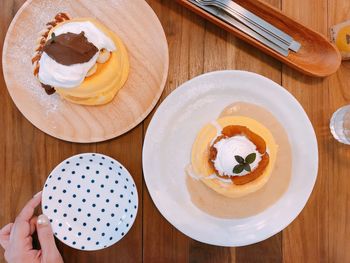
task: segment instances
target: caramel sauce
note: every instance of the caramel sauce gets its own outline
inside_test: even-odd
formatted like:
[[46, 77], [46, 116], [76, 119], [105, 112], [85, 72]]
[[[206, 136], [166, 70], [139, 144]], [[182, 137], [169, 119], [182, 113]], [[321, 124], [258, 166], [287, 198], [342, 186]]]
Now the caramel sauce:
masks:
[[58, 21], [52, 21], [50, 22], [49, 22], [45, 25], [55, 27], [58, 23]]
[[70, 20], [69, 16], [65, 13], [59, 13], [55, 16], [55, 20], [59, 21]]
[[[43, 50], [43, 46], [39, 46], [35, 51], [40, 52], [44, 51]], [[33, 63], [32, 62], [32, 64], [33, 64]]]
[[48, 37], [48, 33], [50, 32], [45, 32], [42, 36], [43, 38], [47, 38]]
[[39, 72], [39, 67], [35, 67], [33, 71], [34, 76], [37, 76]]
[[40, 61], [38, 60], [42, 57], [40, 56], [42, 55], [38, 54], [36, 56], [32, 58], [32, 64], [33, 64], [38, 61]]
[[39, 46], [36, 48], [35, 53], [32, 59], [32, 64], [35, 64], [34, 67], [33, 73], [36, 78], [39, 72], [39, 68], [40, 66], [38, 62], [40, 59], [42, 55], [44, 46], [47, 40], [48, 35], [51, 29], [58, 24], [70, 19], [68, 15], [64, 13], [59, 13], [55, 16], [54, 20], [46, 24], [46, 31], [40, 36], [41, 38], [40, 39]]

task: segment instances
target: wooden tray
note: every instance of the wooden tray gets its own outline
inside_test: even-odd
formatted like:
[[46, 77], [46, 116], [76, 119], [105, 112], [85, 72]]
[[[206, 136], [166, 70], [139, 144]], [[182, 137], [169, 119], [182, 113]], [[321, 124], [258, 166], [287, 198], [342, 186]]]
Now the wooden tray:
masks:
[[[118, 136], [128, 131], [140, 123], [150, 112], [156, 104], [163, 90], [167, 76], [169, 63], [167, 41], [162, 27], [157, 17], [149, 5], [144, 0], [126, 1], [101, 0], [49, 1], [45, 0], [28, 0], [17, 13], [10, 26], [4, 43], [3, 54], [3, 71], [8, 90], [16, 106], [31, 123], [44, 132], [57, 138], [72, 142], [89, 143], [107, 140]], [[31, 57], [33, 56], [39, 32], [45, 28], [45, 24], [50, 21], [58, 12], [65, 12], [71, 17], [91, 17], [96, 18], [117, 34], [123, 41], [127, 48], [130, 62], [130, 73], [126, 83], [116, 96], [112, 102], [102, 106], [85, 106], [73, 104], [63, 100], [56, 94], [48, 96], [32, 73]]]
[[292, 52], [286, 57], [269, 48], [232, 26], [224, 22], [193, 4], [186, 0], [176, 0], [181, 4], [229, 32], [233, 33], [234, 35], [293, 68], [302, 72], [308, 75], [319, 77], [324, 77], [335, 73], [339, 67], [341, 62], [341, 57], [337, 48], [332, 44], [322, 35], [308, 28], [294, 20], [288, 17], [275, 8], [258, 0], [235, 0], [236, 3], [244, 7], [293, 37], [295, 40], [300, 42], [302, 46], [300, 50], [296, 53]]

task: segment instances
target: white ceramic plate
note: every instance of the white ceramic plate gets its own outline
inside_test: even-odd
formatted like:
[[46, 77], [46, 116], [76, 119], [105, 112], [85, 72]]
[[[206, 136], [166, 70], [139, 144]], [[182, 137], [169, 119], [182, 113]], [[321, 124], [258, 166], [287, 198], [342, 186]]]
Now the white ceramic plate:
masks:
[[133, 179], [127, 170], [117, 161], [107, 156], [93, 153], [87, 153], [71, 157], [61, 163], [52, 171], [47, 180], [43, 189], [42, 206], [42, 210], [50, 219], [55, 236], [64, 243], [74, 248], [84, 250], [98, 250], [112, 245], [125, 236], [133, 224], [136, 217], [138, 205], [138, 196], [136, 187]]
[[[312, 126], [304, 110], [295, 98], [282, 87], [274, 82], [257, 74], [241, 71], [218, 71], [199, 76], [187, 82], [175, 90], [161, 105], [155, 114], [148, 128], [143, 149], [143, 166], [145, 181], [155, 204], [164, 217], [179, 230], [193, 239], [210, 244], [222, 246], [243, 246], [261, 241], [279, 232], [294, 220], [304, 207], [312, 191], [317, 176], [318, 164], [318, 151], [316, 137]], [[277, 202], [261, 213], [254, 216], [241, 219], [220, 219], [204, 213], [192, 204], [186, 185], [184, 168], [190, 161], [191, 148], [198, 131], [207, 123], [217, 118], [218, 114], [228, 105], [237, 101], [249, 102], [262, 106], [274, 114], [287, 131], [292, 148], [293, 165], [291, 182], [287, 191]]]

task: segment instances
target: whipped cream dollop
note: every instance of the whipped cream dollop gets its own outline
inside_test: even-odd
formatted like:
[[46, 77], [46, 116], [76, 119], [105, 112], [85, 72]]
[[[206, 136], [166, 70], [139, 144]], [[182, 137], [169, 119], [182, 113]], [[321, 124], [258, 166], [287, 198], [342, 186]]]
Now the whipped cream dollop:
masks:
[[246, 136], [241, 135], [237, 135], [229, 138], [224, 138], [214, 144], [217, 151], [216, 159], [214, 161], [214, 166], [221, 176], [243, 176], [250, 173], [244, 170], [238, 174], [233, 173], [234, 167], [239, 164], [235, 158], [236, 155], [240, 156], [245, 159], [250, 153], [256, 153], [256, 157], [254, 162], [250, 166], [252, 172], [256, 168], [261, 160], [261, 154], [256, 150], [256, 145], [249, 140]]
[[[41, 83], [55, 87], [62, 88], [74, 88], [78, 86], [83, 82], [89, 71], [96, 63], [99, 55], [98, 51], [88, 62], [75, 64], [67, 66], [58, 63], [44, 52], [43, 53], [39, 61], [40, 69], [39, 67], [38, 77]], [[112, 39], [110, 38], [99, 29], [90, 21], [86, 21], [82, 22], [67, 22], [52, 31], [57, 36], [67, 33], [72, 33], [79, 34], [83, 32], [90, 43], [97, 47], [98, 50], [105, 49], [111, 52], [115, 51], [116, 47]]]

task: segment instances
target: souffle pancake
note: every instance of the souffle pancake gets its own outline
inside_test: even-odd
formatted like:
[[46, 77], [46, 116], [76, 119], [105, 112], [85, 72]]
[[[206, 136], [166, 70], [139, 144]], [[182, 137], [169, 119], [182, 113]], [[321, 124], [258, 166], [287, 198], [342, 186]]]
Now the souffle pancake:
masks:
[[32, 61], [34, 65], [34, 74], [38, 79], [42, 86], [49, 95], [57, 92], [64, 99], [73, 103], [85, 105], [101, 105], [110, 102], [125, 83], [128, 77], [129, 71], [129, 61], [126, 48], [120, 38], [112, 31], [95, 19], [91, 18], [77, 18], [71, 19], [65, 14], [61, 13], [55, 16], [55, 20], [47, 24], [47, 29], [43, 31], [37, 47], [35, 55]]
[[264, 126], [254, 119], [242, 116], [227, 116], [218, 119], [204, 126], [198, 134], [195, 140], [192, 148], [191, 159], [192, 172], [206, 185], [218, 193], [227, 197], [234, 198], [244, 196], [254, 192], [263, 187], [269, 179], [273, 168], [275, 164], [278, 147], [270, 131]]

